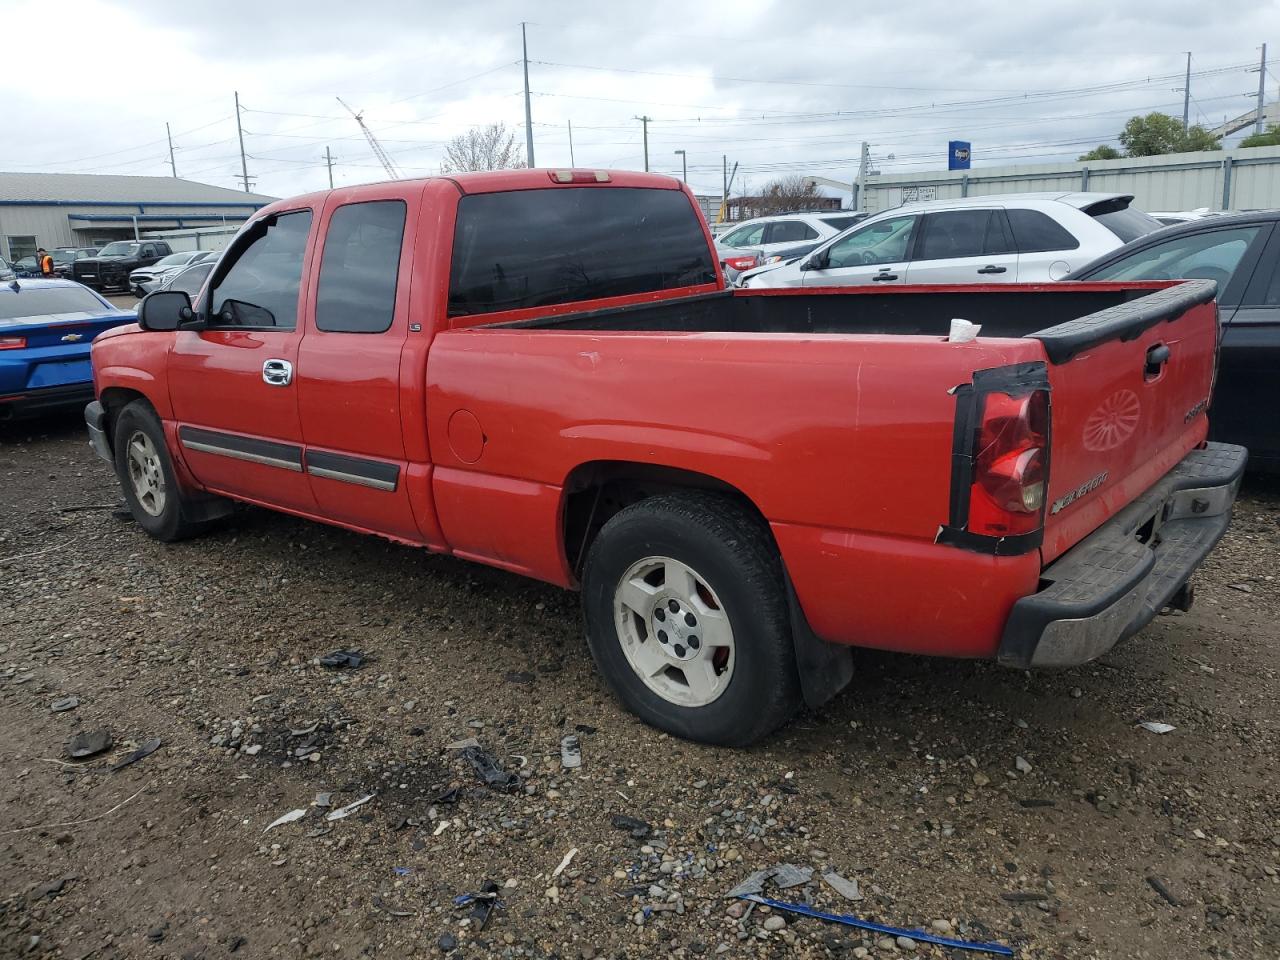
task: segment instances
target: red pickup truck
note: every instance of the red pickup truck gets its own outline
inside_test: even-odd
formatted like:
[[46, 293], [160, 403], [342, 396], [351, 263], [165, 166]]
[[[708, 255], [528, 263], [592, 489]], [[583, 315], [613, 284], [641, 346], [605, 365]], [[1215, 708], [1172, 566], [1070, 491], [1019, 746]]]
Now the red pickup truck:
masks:
[[[1227, 527], [1247, 452], [1204, 442], [1219, 334], [1212, 282], [752, 290], [726, 290], [707, 229], [689, 190], [670, 178], [628, 172], [520, 170], [355, 186], [279, 202], [257, 213], [228, 248], [193, 305], [184, 292], [155, 292], [140, 304], [139, 323], [103, 333], [91, 348], [97, 399], [85, 410], [93, 447], [115, 467], [131, 512], [149, 534], [166, 541], [194, 535], [241, 500], [582, 589], [587, 641], [600, 671], [623, 702], [648, 722], [687, 738], [745, 745], [781, 725], [803, 701], [819, 705], [851, 679], [850, 646], [990, 659], [1018, 668], [1082, 664], [1139, 630], [1163, 608], [1190, 603], [1189, 577]], [[983, 325], [970, 342], [947, 337], [952, 317]]]

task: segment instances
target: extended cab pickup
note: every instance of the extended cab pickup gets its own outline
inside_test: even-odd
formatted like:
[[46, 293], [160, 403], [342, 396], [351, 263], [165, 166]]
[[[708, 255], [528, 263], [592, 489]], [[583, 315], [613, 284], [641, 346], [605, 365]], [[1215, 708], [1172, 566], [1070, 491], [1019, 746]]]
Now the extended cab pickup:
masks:
[[[746, 744], [782, 724], [802, 702], [822, 703], [851, 679], [851, 646], [992, 660], [1018, 668], [1080, 664], [1103, 654], [1166, 608], [1190, 602], [1189, 577], [1226, 529], [1247, 455], [1241, 447], [1204, 443], [1219, 334], [1212, 281], [1021, 286], [726, 290], [695, 197], [674, 179], [627, 172], [519, 170], [344, 188], [276, 203], [254, 216], [226, 251], [193, 305], [184, 292], [155, 292], [141, 303], [139, 324], [106, 332], [92, 346], [97, 399], [85, 410], [93, 447], [114, 465], [132, 514], [147, 532], [165, 541], [193, 535], [241, 500], [582, 589], [588, 647], [621, 701], [647, 721], [684, 737], [725, 744]], [[977, 340], [947, 338], [955, 317], [983, 324]]]

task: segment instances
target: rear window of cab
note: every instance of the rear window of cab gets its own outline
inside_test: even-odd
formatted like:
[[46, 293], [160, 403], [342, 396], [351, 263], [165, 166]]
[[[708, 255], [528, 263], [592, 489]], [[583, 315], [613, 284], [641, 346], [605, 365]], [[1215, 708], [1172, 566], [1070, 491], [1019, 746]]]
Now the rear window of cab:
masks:
[[449, 316], [475, 315], [654, 292], [716, 282], [715, 265], [697, 213], [683, 191], [646, 188], [568, 187], [471, 195], [460, 199], [455, 233], [448, 306]]

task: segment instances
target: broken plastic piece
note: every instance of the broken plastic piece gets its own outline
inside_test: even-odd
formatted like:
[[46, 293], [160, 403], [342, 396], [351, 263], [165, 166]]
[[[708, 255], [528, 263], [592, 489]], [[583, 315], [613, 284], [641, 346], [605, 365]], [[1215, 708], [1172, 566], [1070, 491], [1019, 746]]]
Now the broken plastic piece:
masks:
[[377, 909], [395, 917], [408, 917], [416, 915], [413, 911], [402, 910], [388, 905], [379, 895], [375, 894], [371, 897], [372, 905]]
[[320, 665], [329, 668], [357, 668], [361, 666], [366, 656], [358, 651], [338, 650], [319, 658]]
[[468, 748], [480, 746], [479, 740], [474, 737], [469, 737], [455, 741], [447, 745], [445, 749], [454, 750], [464, 750]]
[[813, 867], [800, 867], [787, 862], [776, 866], [755, 871], [727, 893], [725, 896], [731, 898], [745, 898], [751, 895], [762, 893], [765, 882], [771, 879], [781, 889], [786, 889], [804, 884], [811, 880], [813, 873]]
[[462, 750], [462, 756], [470, 762], [477, 773], [491, 789], [510, 792], [520, 787], [520, 778], [514, 773], [504, 770], [497, 760], [478, 746], [469, 746]]
[[306, 813], [305, 809], [300, 808], [291, 811], [281, 816], [271, 823], [264, 829], [264, 833], [278, 826], [290, 823], [302, 819]]
[[154, 752], [162, 745], [162, 739], [154, 738], [143, 743], [135, 750], [112, 767], [112, 772], [116, 772], [142, 759]]
[[778, 910], [787, 911], [815, 919], [838, 923], [883, 934], [892, 937], [906, 937], [918, 942], [924, 942], [960, 950], [1012, 957], [1015, 951], [1003, 944], [961, 940], [939, 936], [925, 931], [894, 927], [863, 920], [848, 914], [838, 914], [821, 911], [805, 904], [780, 901], [758, 895], [752, 895], [741, 898]]
[[567, 852], [558, 866], [553, 871], [552, 878], [558, 877], [569, 865], [578, 852], [578, 848], [574, 847]]
[[345, 806], [332, 811], [326, 815], [326, 821], [333, 821], [344, 818], [348, 816], [357, 809], [373, 799], [375, 795], [367, 795], [359, 799], [350, 803]]
[[955, 343], [967, 343], [976, 339], [982, 326], [960, 318], [952, 318], [948, 341]]
[[651, 825], [643, 821], [625, 814], [613, 814], [610, 819], [611, 825], [618, 829], [627, 830], [634, 839], [642, 840], [647, 838], [652, 832]]
[[840, 895], [851, 901], [862, 901], [862, 896], [857, 879], [847, 879], [832, 870], [822, 874], [822, 880]]
[[75, 709], [80, 704], [80, 699], [74, 695], [54, 701], [50, 707], [51, 712], [56, 713], [64, 712]]
[[499, 887], [494, 881], [486, 881], [482, 884], [480, 892], [463, 894], [454, 898], [454, 906], [462, 906], [471, 905], [471, 909], [468, 914], [468, 918], [477, 930], [482, 931], [487, 924], [494, 909], [503, 906], [498, 897]]
[[73, 738], [68, 746], [68, 755], [73, 759], [83, 759], [94, 756], [110, 749], [113, 743], [111, 736], [105, 729], [96, 731], [81, 732]]
[[1144, 729], [1155, 734], [1166, 734], [1176, 729], [1175, 726], [1163, 722], [1147, 721], [1141, 721], [1138, 725]]
[[573, 734], [564, 736], [561, 742], [561, 760], [563, 769], [575, 769], [581, 767], [582, 761], [581, 745], [578, 737]]

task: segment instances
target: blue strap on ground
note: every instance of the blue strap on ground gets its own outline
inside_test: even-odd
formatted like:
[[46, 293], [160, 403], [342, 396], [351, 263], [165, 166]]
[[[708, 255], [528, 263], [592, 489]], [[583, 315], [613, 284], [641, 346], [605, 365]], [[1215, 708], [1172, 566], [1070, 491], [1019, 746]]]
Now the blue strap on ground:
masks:
[[758, 895], [747, 895], [740, 898], [780, 910], [787, 911], [816, 919], [834, 922], [895, 937], [902, 936], [916, 941], [925, 942], [954, 949], [987, 953], [1010, 957], [1014, 956], [1014, 950], [1001, 944], [966, 941], [937, 936], [924, 931], [899, 928], [863, 920], [848, 914], [837, 914], [824, 912], [804, 904], [780, 901]]

